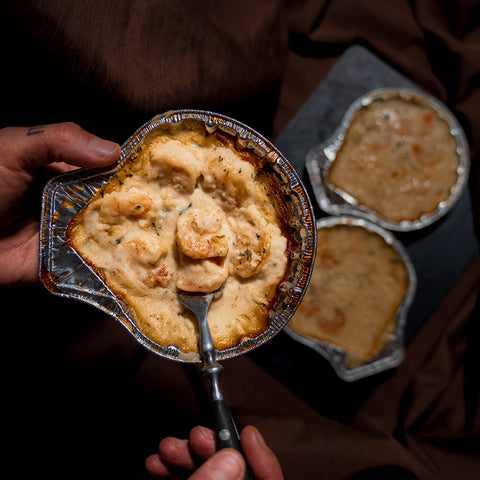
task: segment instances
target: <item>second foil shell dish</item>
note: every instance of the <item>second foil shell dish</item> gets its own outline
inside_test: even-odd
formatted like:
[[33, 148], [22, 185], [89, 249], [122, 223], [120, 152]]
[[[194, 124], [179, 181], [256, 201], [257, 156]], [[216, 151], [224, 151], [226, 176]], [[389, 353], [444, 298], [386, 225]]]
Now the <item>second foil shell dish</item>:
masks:
[[314, 269], [308, 289], [302, 303], [285, 330], [296, 341], [313, 349], [327, 359], [339, 377], [346, 381], [354, 381], [398, 366], [404, 358], [404, 332], [408, 311], [415, 294], [417, 282], [415, 270], [405, 249], [392, 233], [365, 219], [349, 216], [323, 217], [317, 221], [318, 238]]
[[324, 142], [314, 147], [307, 153], [306, 166], [316, 199], [322, 209], [332, 215], [355, 215], [372, 221], [387, 229], [406, 232], [423, 228], [443, 217], [455, 205], [467, 184], [470, 165], [469, 147], [464, 132], [457, 119], [441, 102], [422, 92], [401, 88], [385, 88], [369, 92], [357, 99], [346, 112], [339, 126], [332, 136]]
[[[163, 345], [153, 340], [137, 322], [135, 313], [122, 296], [113, 291], [100, 272], [94, 268], [70, 245], [69, 226], [74, 218], [78, 218], [95, 195], [108, 185], [112, 178], [122, 178], [117, 175], [128, 162], [133, 162], [142, 147], [142, 141], [155, 133], [156, 129], [171, 128], [188, 122], [202, 125], [206, 135], [229, 137], [246, 156], [257, 159], [263, 171], [268, 171], [275, 186], [275, 195], [281, 207], [283, 227], [288, 243], [286, 268], [271, 302], [267, 307], [265, 328], [254, 335], [243, 339], [238, 344], [217, 351], [218, 360], [237, 356], [261, 345], [275, 335], [284, 327], [299, 305], [309, 281], [316, 248], [316, 234], [310, 201], [298, 176], [290, 164], [272, 144], [250, 128], [235, 120], [216, 113], [194, 110], [177, 110], [158, 115], [138, 129], [122, 146], [120, 162], [114, 168], [103, 170], [84, 169], [60, 175], [49, 182], [44, 191], [40, 232], [40, 277], [46, 287], [54, 294], [86, 302], [116, 318], [142, 345], [161, 356], [184, 362], [200, 362], [198, 353], [186, 352], [174, 345]], [[141, 205], [132, 205], [140, 210], [134, 213], [142, 214]], [[197, 327], [192, 323], [191, 330]]]

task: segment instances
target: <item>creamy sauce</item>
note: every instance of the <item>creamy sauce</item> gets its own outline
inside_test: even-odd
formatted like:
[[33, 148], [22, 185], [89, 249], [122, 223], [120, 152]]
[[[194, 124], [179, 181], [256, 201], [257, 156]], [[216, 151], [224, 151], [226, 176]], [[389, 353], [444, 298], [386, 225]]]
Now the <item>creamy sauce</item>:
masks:
[[290, 327], [299, 334], [335, 344], [347, 352], [350, 358], [362, 361], [367, 360], [384, 345], [393, 329], [395, 316], [408, 288], [408, 278], [405, 264], [393, 247], [384, 242], [383, 238], [358, 226], [335, 226], [319, 229], [316, 259], [310, 283], [303, 300], [290, 322]]
[[116, 176], [96, 194], [87, 206], [69, 225], [69, 238], [72, 246], [104, 279], [112, 291], [126, 302], [133, 311], [139, 327], [150, 339], [163, 346], [174, 346], [186, 353], [198, 351], [198, 332], [195, 318], [176, 298], [177, 289], [211, 293], [222, 286], [222, 296], [212, 302], [209, 312], [209, 323], [215, 346], [219, 350], [233, 347], [245, 339], [256, 335], [266, 328], [268, 308], [284, 275], [287, 264], [287, 241], [283, 234], [273, 199], [271, 187], [258, 170], [258, 160], [253, 153], [236, 149], [233, 140], [224, 134], [207, 135], [198, 123], [185, 123], [180, 126], [165, 126], [149, 134], [144, 140], [136, 157], [128, 160]]
[[457, 180], [457, 168], [460, 161], [456, 151], [457, 145], [455, 138], [451, 135], [449, 126], [433, 109], [400, 99], [377, 100], [357, 112], [346, 132], [343, 143], [337, 154], [328, 174], [328, 182], [352, 196], [361, 204], [376, 212], [385, 219], [394, 222], [419, 219], [422, 215], [437, 210], [439, 203], [450, 197], [450, 190]]

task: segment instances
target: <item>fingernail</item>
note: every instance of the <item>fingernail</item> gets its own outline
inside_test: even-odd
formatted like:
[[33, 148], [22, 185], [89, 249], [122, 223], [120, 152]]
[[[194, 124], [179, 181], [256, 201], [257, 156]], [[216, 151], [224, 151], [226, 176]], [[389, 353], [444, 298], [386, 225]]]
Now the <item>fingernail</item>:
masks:
[[208, 467], [208, 474], [212, 480], [240, 480], [243, 476], [244, 472], [243, 463], [237, 454], [229, 452], [219, 452], [214, 456], [212, 457]]
[[89, 141], [89, 150], [93, 152], [98, 155], [107, 156], [111, 155], [119, 150], [119, 145], [116, 143], [96, 137]]
[[254, 431], [255, 437], [258, 442], [261, 446], [267, 446], [266, 442], [265, 442], [264, 438], [261, 433], [260, 433], [258, 429], [254, 428]]
[[188, 443], [188, 441], [186, 440], [173, 437], [172, 436], [169, 440], [173, 447], [177, 449], [183, 449]]
[[204, 438], [210, 441], [213, 440], [215, 440], [215, 433], [211, 430], [202, 426], [197, 426], [198, 430], [202, 435]]

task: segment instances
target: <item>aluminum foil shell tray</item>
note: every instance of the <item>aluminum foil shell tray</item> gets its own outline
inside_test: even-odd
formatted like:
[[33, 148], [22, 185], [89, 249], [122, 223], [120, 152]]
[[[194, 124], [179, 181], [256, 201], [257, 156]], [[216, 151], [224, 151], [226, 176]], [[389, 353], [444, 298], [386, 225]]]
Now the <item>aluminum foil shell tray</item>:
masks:
[[[470, 157], [468, 144], [464, 131], [455, 116], [440, 102], [431, 96], [416, 90], [404, 88], [383, 88], [371, 91], [361, 96], [351, 104], [338, 127], [330, 138], [308, 150], [306, 157], [306, 167], [315, 197], [321, 209], [331, 215], [353, 215], [370, 220], [389, 230], [404, 232], [421, 229], [435, 222], [449, 212], [456, 203], [467, 185], [470, 166]], [[458, 156], [457, 181], [451, 186], [448, 198], [440, 202], [435, 210], [425, 214], [414, 220], [393, 221], [383, 218], [380, 214], [360, 203], [357, 199], [331, 184], [328, 178], [329, 171], [336, 159], [337, 153], [344, 142], [346, 134], [351, 123], [357, 112], [377, 100], [387, 100], [396, 98], [433, 109], [439, 117], [447, 122], [450, 132], [457, 144], [456, 152]]]
[[[360, 227], [381, 237], [385, 243], [393, 247], [404, 264], [407, 272], [408, 284], [407, 290], [395, 314], [393, 328], [387, 340], [379, 350], [366, 361], [351, 361], [351, 357], [345, 350], [331, 342], [319, 340], [309, 336], [302, 335], [296, 332], [290, 324], [286, 326], [285, 331], [289, 336], [298, 342], [312, 349], [324, 357], [331, 365], [340, 378], [349, 382], [358, 380], [398, 366], [403, 360], [405, 354], [404, 345], [404, 331], [409, 308], [414, 298], [417, 286], [417, 279], [414, 267], [409, 256], [404, 247], [391, 232], [366, 219], [347, 215], [324, 217], [317, 221], [317, 230], [334, 227], [339, 225]], [[320, 262], [317, 254], [316, 261]]]
[[234, 357], [260, 346], [282, 330], [295, 311], [304, 294], [310, 278], [316, 247], [316, 232], [312, 207], [301, 181], [292, 166], [270, 142], [249, 127], [231, 118], [211, 112], [195, 110], [175, 110], [158, 115], [143, 125], [122, 145], [120, 160], [113, 169], [83, 169], [59, 175], [48, 182], [44, 189], [40, 230], [40, 278], [48, 290], [54, 294], [88, 303], [114, 317], [146, 348], [161, 356], [183, 362], [196, 363], [200, 361], [199, 356], [186, 355], [174, 346], [164, 347], [146, 337], [138, 327], [128, 306], [110, 290], [102, 280], [68, 244], [66, 234], [69, 221], [83, 209], [97, 190], [107, 183], [146, 135], [156, 127], [165, 123], [178, 123], [184, 120], [201, 120], [209, 133], [219, 129], [235, 137], [242, 147], [252, 149], [263, 162], [269, 162], [273, 174], [282, 185], [283, 199], [288, 206], [291, 243], [290, 259], [284, 281], [280, 284], [276, 302], [271, 309], [267, 328], [259, 336], [244, 341], [234, 348], [217, 352], [218, 360]]

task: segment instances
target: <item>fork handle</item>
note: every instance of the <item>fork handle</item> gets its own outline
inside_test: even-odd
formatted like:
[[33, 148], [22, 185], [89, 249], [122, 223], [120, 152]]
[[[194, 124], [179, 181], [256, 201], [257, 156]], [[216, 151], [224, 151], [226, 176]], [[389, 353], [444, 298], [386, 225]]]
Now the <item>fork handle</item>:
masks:
[[216, 435], [217, 445], [217, 450], [225, 448], [232, 448], [238, 451], [242, 451], [238, 432], [230, 411], [226, 402], [222, 400], [216, 400], [212, 402], [212, 409], [213, 421]]
[[[217, 451], [226, 448], [232, 448], [240, 452], [244, 456], [241, 446], [238, 431], [228, 405], [224, 399], [220, 384], [220, 377], [224, 368], [215, 361], [204, 365], [202, 373], [208, 380], [211, 392], [211, 403], [212, 417], [216, 438], [216, 445]], [[247, 463], [247, 468], [244, 480], [254, 480]]]
[[217, 449], [228, 448], [233, 448], [241, 452], [241, 448], [238, 431], [228, 406], [224, 398], [220, 383], [220, 378], [224, 369], [215, 359], [213, 355], [204, 354], [204, 359], [205, 363], [202, 370], [202, 374], [208, 381], [210, 388], [212, 414], [212, 418], [216, 435], [217, 445]]
[[[222, 400], [216, 400], [212, 402], [212, 407], [213, 419], [216, 436], [217, 446], [217, 450], [225, 448], [232, 448], [240, 452], [244, 456], [241, 446], [237, 429], [234, 421], [226, 402]], [[244, 480], [254, 480], [249, 468], [248, 463]]]

